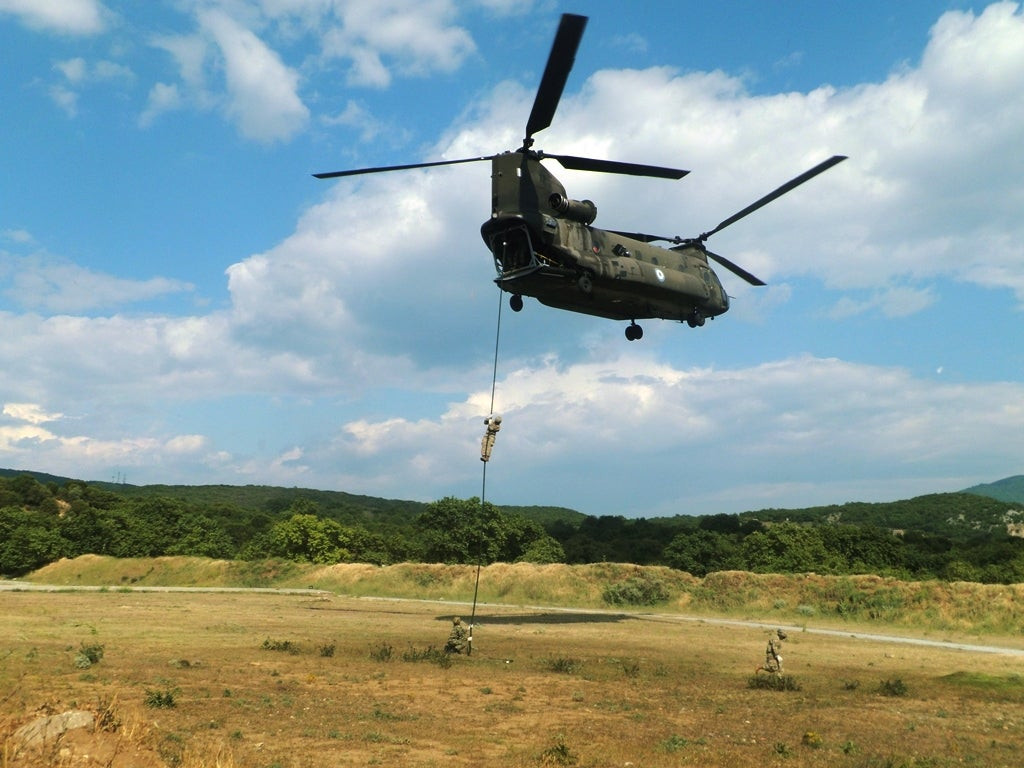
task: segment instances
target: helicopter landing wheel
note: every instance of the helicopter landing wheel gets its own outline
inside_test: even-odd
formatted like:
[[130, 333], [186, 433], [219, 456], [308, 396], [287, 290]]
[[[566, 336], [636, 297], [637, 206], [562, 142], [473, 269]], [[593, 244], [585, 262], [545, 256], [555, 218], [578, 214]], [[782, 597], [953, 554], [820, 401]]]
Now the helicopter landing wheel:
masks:
[[585, 294], [590, 294], [593, 287], [592, 281], [589, 275], [583, 274], [577, 279], [577, 285], [580, 291]]
[[625, 328], [625, 336], [627, 340], [632, 341], [642, 339], [643, 335], [643, 328], [632, 321], [631, 324]]
[[693, 313], [687, 320], [688, 325], [692, 328], [701, 327], [705, 324], [705, 317], [697, 313]]
[[520, 312], [523, 308], [523, 300], [521, 294], [512, 294], [509, 300], [509, 304], [511, 309], [516, 312]]

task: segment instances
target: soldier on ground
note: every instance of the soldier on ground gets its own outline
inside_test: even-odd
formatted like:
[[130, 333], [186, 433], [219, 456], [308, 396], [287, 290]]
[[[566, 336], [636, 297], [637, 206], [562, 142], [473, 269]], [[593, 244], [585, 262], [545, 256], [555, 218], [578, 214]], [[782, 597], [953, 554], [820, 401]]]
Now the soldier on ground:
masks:
[[468, 632], [466, 628], [462, 623], [460, 617], [454, 617], [452, 629], [444, 648], [444, 652], [448, 654], [457, 653], [461, 654], [466, 651], [469, 638]]
[[782, 677], [782, 658], [779, 652], [781, 648], [782, 641], [786, 639], [787, 635], [782, 629], [778, 629], [770, 636], [765, 653], [765, 663], [763, 667], [758, 667], [757, 672], [762, 670], [774, 674], [778, 677]]

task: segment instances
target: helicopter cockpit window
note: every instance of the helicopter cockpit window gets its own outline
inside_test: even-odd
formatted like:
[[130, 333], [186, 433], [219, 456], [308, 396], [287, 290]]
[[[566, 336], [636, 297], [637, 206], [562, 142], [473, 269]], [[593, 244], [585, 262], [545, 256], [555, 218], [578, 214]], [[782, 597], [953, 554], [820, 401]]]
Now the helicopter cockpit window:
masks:
[[535, 266], [536, 262], [529, 234], [525, 228], [515, 227], [495, 233], [491, 238], [491, 249], [494, 256], [496, 268], [499, 274], [506, 274]]

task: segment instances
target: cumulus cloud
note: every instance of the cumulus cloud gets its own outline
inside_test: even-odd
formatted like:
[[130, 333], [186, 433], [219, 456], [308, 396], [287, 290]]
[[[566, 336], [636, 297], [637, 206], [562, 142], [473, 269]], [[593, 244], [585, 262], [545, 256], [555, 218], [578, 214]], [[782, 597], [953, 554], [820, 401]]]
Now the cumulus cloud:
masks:
[[236, 120], [243, 135], [254, 140], [265, 142], [289, 138], [303, 128], [309, 117], [309, 111], [297, 93], [299, 81], [298, 74], [283, 63], [280, 57], [251, 31], [235, 21], [225, 13], [217, 11], [206, 11], [199, 14], [201, 28], [213, 38], [222, 57], [228, 96], [227, 113]]
[[[643, 513], [661, 495], [668, 497], [663, 513], [739, 511], [754, 498], [769, 507], [806, 476], [815, 476], [814, 487], [802, 490], [809, 503], [835, 503], [837, 487], [862, 500], [885, 499], [898, 479], [913, 486], [924, 473], [935, 488], [953, 490], [993, 471], [993, 462], [1006, 462], [1004, 452], [992, 444], [994, 429], [1015, 443], [1010, 453], [1024, 449], [1024, 387], [1018, 384], [944, 384], [914, 378], [906, 370], [804, 356], [744, 368], [682, 369], [660, 362], [649, 354], [624, 354], [612, 359], [564, 365], [550, 359], [540, 366], [517, 368], [499, 381], [497, 410], [505, 416], [492, 459], [503, 488], [516, 488], [520, 499], [533, 478], [559, 466], [561, 502], [584, 509], [613, 504], [612, 512]], [[412, 421], [404, 419], [360, 420], [346, 424], [323, 462], [370, 471], [360, 486], [385, 495], [410, 485], [421, 488], [424, 499], [441, 494], [454, 483], [470, 491], [479, 469], [476, 459], [489, 393], [478, 391], [450, 407], [437, 419]], [[551, 489], [542, 484], [536, 497], [526, 491], [529, 503], [542, 503]], [[723, 487], [736, 491], [732, 501], [720, 492]], [[355, 472], [344, 480], [358, 483]]]
[[402, 0], [383, 0], [374, 4], [356, 3], [343, 4], [338, 10], [339, 22], [328, 29], [322, 40], [325, 57], [346, 59], [350, 64], [348, 80], [351, 85], [383, 88], [391, 83], [393, 67], [402, 75], [422, 75], [432, 71], [450, 72], [456, 69], [476, 48], [468, 32], [464, 28], [451, 24], [457, 10], [452, 0], [422, 0], [413, 4]]
[[0, 280], [9, 284], [2, 292], [13, 302], [27, 309], [64, 313], [82, 312], [104, 308], [121, 307], [128, 304], [146, 301], [171, 294], [194, 291], [192, 284], [167, 278], [155, 277], [148, 280], [130, 280], [96, 272], [64, 260], [41, 256], [16, 257], [0, 252]]
[[0, 14], [6, 13], [16, 16], [25, 24], [34, 29], [72, 35], [94, 35], [104, 30], [109, 12], [99, 0], [0, 0]]

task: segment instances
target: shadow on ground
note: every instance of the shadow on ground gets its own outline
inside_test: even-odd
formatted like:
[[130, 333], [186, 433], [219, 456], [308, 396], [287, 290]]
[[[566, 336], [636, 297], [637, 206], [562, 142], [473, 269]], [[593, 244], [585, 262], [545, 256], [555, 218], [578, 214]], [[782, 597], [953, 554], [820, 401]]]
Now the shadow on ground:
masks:
[[[477, 614], [473, 622], [478, 625], [491, 625], [558, 624], [602, 623], [617, 623], [634, 617], [627, 614], [615, 613], [607, 613], [559, 611], [553, 612], [515, 614]], [[456, 614], [448, 614], [436, 617], [437, 621], [451, 623]], [[469, 617], [465, 614], [459, 614], [464, 622], [468, 623]]]

